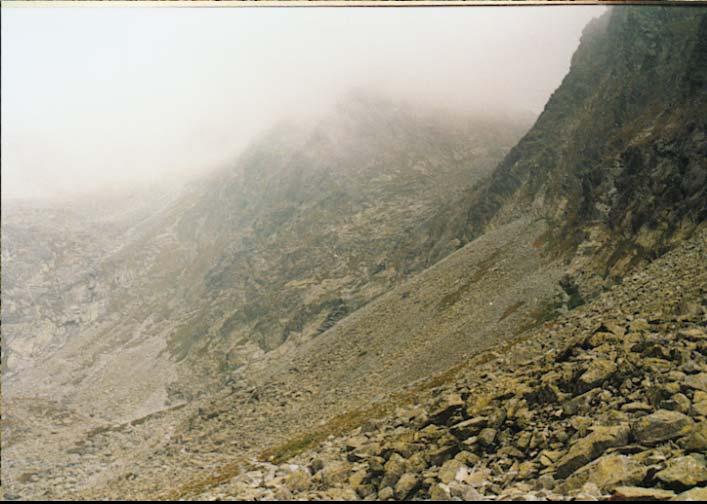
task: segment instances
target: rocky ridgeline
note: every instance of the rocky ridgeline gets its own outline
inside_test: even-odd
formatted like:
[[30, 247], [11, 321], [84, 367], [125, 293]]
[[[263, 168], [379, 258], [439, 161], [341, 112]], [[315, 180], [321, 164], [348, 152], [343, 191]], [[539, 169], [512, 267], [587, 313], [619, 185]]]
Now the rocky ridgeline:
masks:
[[331, 438], [313, 451], [305, 452], [279, 465], [253, 460], [239, 475], [198, 495], [208, 499], [431, 499], [480, 500], [597, 499], [698, 500], [707, 498], [707, 421], [707, 234], [702, 233], [697, 239], [658, 260], [595, 300], [536, 332], [503, 355], [498, 355], [486, 364], [466, 370], [455, 382], [432, 389], [428, 400], [385, 419], [369, 421], [341, 438]]

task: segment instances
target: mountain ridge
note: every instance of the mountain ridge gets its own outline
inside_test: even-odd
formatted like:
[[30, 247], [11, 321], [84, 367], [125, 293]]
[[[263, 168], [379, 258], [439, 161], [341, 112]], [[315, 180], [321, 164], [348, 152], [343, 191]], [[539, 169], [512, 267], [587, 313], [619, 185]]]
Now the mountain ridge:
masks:
[[[174, 313], [186, 308], [178, 334], [161, 320], [125, 337], [136, 358], [151, 344], [148, 362], [178, 385], [168, 391], [147, 387], [142, 400], [158, 390], [160, 407], [119, 424], [87, 416], [72, 420], [82, 429], [59, 431], [61, 451], [52, 454], [32, 435], [31, 418], [12, 417], [24, 440], [8, 447], [16, 462], [3, 476], [25, 495], [85, 497], [262, 498], [602, 498], [632, 495], [668, 498], [707, 482], [705, 461], [698, 456], [704, 449], [705, 299], [705, 60], [707, 16], [701, 9], [615, 7], [586, 28], [568, 74], [532, 128], [483, 176], [470, 180], [467, 162], [495, 157], [489, 146], [475, 145], [462, 127], [434, 135], [437, 126], [407, 118], [400, 126], [377, 101], [374, 114], [358, 117], [360, 103], [293, 149], [249, 149], [245, 156], [250, 166], [268, 166], [271, 178], [254, 169], [247, 184], [224, 171], [171, 210], [165, 232], [147, 250], [171, 263], [157, 267], [151, 288], [164, 271], [178, 271], [185, 290], [169, 289]], [[440, 165], [446, 189], [417, 205]], [[62, 422], [72, 414], [59, 405], [42, 404], [50, 421]], [[381, 203], [379, 190], [393, 180], [396, 191]], [[106, 269], [131, 287], [131, 271]], [[412, 190], [397, 176], [421, 175]], [[203, 390], [203, 376], [216, 377], [207, 394]], [[180, 249], [180, 237], [192, 239], [194, 247]], [[34, 405], [18, 400], [17, 413]], [[141, 339], [160, 327], [160, 338]], [[255, 201], [246, 197], [255, 186], [259, 189]], [[243, 198], [222, 199], [240, 190]], [[360, 150], [352, 138], [366, 139]], [[180, 271], [180, 261], [196, 263]], [[666, 438], [650, 431], [669, 430]], [[622, 476], [607, 482], [606, 473]]]

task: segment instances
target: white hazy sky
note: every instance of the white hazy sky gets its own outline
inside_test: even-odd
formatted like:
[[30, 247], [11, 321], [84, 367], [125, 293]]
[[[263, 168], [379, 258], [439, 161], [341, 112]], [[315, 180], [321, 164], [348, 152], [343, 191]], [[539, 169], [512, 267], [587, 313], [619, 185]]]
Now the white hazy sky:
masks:
[[352, 87], [370, 87], [402, 99], [462, 108], [497, 107], [538, 112], [567, 71], [584, 24], [604, 11], [604, 7], [344, 8], [13, 7], [2, 5], [2, 197], [49, 197], [91, 191], [103, 187], [156, 181], [206, 171], [221, 161], [232, 159], [253, 136], [283, 117], [321, 113]]

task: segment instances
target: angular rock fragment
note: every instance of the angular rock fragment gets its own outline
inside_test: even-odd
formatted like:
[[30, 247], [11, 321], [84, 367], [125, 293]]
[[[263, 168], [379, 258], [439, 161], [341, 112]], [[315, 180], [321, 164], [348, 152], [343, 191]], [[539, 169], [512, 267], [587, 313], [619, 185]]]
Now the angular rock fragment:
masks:
[[655, 501], [670, 500], [675, 497], [675, 492], [668, 490], [664, 490], [656, 488], [647, 488], [631, 486], [622, 486], [616, 488], [613, 493], [611, 500], [626, 501]]
[[567, 454], [562, 459], [557, 462], [556, 469], [556, 476], [561, 479], [566, 478], [576, 470], [597, 458], [607, 449], [613, 447], [622, 446], [628, 443], [629, 435], [629, 427], [625, 425], [610, 427], [596, 427], [592, 433], [573, 444]]
[[670, 488], [682, 490], [707, 483], [707, 465], [703, 454], [694, 453], [686, 456], [676, 458], [670, 461], [665, 469], [657, 473], [654, 477]]
[[659, 410], [654, 413], [640, 418], [634, 421], [631, 425], [631, 431], [633, 435], [639, 443], [650, 445], [676, 438], [690, 433], [694, 423], [688, 416], [678, 412], [666, 410]]

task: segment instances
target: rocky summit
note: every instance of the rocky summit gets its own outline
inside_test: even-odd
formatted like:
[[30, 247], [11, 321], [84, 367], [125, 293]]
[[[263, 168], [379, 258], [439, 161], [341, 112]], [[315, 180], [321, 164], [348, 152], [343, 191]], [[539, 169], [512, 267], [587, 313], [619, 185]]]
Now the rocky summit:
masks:
[[58, 208], [3, 207], [3, 300], [2, 491], [5, 499], [394, 500], [703, 500], [707, 499], [707, 14], [706, 8], [613, 7], [586, 26], [568, 73], [532, 126], [524, 116], [464, 115], [405, 104], [370, 91], [353, 91], [314, 125], [282, 123], [261, 135], [236, 159], [200, 181], [126, 203]]

